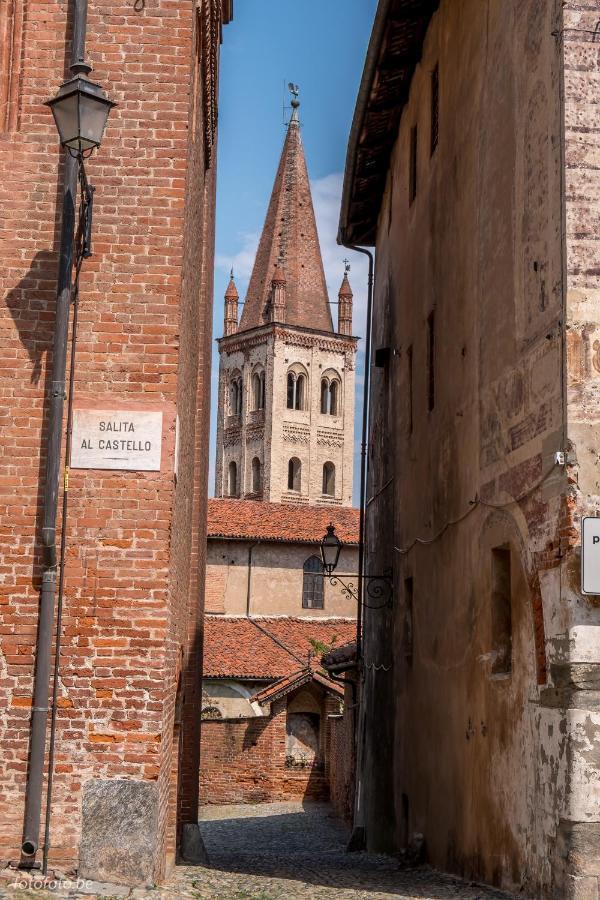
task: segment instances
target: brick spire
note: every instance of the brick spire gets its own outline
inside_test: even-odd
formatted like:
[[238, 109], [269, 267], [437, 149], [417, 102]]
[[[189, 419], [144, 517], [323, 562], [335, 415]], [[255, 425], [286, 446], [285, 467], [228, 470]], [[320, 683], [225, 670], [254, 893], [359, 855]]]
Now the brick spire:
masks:
[[352, 318], [353, 294], [348, 277], [349, 266], [346, 267], [338, 295], [338, 330], [339, 334], [352, 335]]
[[298, 101], [294, 99], [292, 113], [259, 245], [239, 327], [240, 331], [256, 327], [272, 319], [273, 274], [277, 267], [285, 271], [285, 324], [309, 327], [332, 332], [333, 327], [308, 175], [297, 113]]
[[226, 336], [235, 333], [238, 328], [238, 307], [239, 295], [235, 284], [233, 270], [232, 268], [230, 276], [230, 280], [224, 296], [225, 297], [224, 318], [224, 335]]

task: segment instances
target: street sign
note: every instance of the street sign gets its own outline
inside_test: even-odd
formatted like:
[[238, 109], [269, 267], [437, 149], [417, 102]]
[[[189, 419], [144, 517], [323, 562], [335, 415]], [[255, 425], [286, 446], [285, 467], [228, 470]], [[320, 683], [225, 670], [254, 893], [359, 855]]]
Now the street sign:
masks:
[[137, 411], [117, 409], [75, 409], [73, 420], [71, 469], [114, 469], [138, 471], [159, 471], [161, 463], [162, 411]]
[[582, 548], [581, 563], [582, 593], [587, 594], [600, 595], [600, 517], [583, 517], [582, 522]]

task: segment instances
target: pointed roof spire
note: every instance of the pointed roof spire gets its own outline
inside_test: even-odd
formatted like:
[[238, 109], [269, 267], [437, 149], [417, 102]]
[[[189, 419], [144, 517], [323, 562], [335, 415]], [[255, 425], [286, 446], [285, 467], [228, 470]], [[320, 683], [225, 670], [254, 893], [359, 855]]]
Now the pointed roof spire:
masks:
[[348, 272], [350, 271], [350, 267], [346, 260], [344, 260], [345, 266], [344, 274], [343, 278], [338, 294], [339, 297], [345, 297], [352, 298], [353, 296], [352, 288], [351, 288], [348, 276]]
[[230, 274], [230, 280], [224, 295], [226, 299], [239, 299], [239, 294], [235, 283], [234, 276], [234, 272], [232, 267]]
[[283, 270], [286, 286], [286, 324], [332, 331], [333, 327], [308, 175], [297, 112], [299, 107], [298, 88], [294, 84], [291, 116], [251, 277], [240, 323], [240, 331], [260, 326], [268, 321], [271, 286], [276, 268]]

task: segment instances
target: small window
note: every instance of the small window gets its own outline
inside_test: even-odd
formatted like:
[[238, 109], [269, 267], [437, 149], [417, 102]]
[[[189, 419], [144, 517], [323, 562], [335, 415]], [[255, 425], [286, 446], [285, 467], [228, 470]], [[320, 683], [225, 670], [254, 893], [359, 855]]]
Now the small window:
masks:
[[331, 381], [326, 377], [321, 380], [321, 413], [336, 416], [338, 415], [339, 382], [335, 379]]
[[508, 547], [499, 547], [492, 550], [492, 639], [493, 653], [492, 674], [510, 674], [512, 670], [512, 600], [511, 577], [511, 553]]
[[287, 376], [287, 409], [303, 410], [305, 406], [306, 385], [307, 381], [306, 376], [302, 373], [289, 372]]
[[321, 382], [321, 414], [327, 414], [328, 410], [329, 394], [329, 384], [328, 379], [324, 378]]
[[303, 567], [303, 584], [302, 607], [306, 609], [324, 609], [324, 581], [322, 563], [320, 558], [313, 555], [306, 560]]
[[236, 497], [238, 489], [237, 482], [237, 464], [232, 460], [229, 464], [228, 473], [228, 495], [231, 497]]
[[427, 321], [427, 382], [428, 410], [433, 411], [435, 404], [435, 313], [433, 310], [429, 315]]
[[411, 344], [407, 351], [407, 366], [408, 370], [407, 375], [408, 387], [407, 385], [408, 393], [408, 433], [413, 434], [413, 348]]
[[296, 380], [296, 395], [294, 408], [298, 410], [304, 409], [305, 405], [306, 378], [304, 374], [299, 374]]
[[252, 377], [252, 385], [253, 407], [254, 410], [259, 410], [264, 409], [265, 401], [265, 375], [264, 371], [256, 371]]
[[324, 495], [333, 496], [335, 495], [335, 465], [331, 462], [326, 462], [323, 467], [323, 479], [322, 492]]
[[288, 467], [288, 490], [300, 492], [301, 488], [301, 463], [299, 459], [294, 457], [289, 460]]
[[436, 65], [431, 74], [431, 143], [430, 152], [432, 156], [438, 144], [439, 132], [439, 65]]
[[329, 405], [329, 411], [330, 415], [334, 416], [338, 416], [338, 401], [339, 385], [337, 381], [333, 381], [330, 385], [329, 392], [330, 396]]
[[417, 127], [416, 125], [411, 128], [410, 136], [409, 163], [409, 201], [411, 205], [416, 198], [417, 190], [417, 162], [418, 136]]
[[242, 379], [240, 376], [236, 376], [231, 382], [230, 389], [230, 413], [231, 415], [240, 417], [242, 413]]
[[261, 467], [261, 463], [258, 457], [254, 457], [252, 461], [252, 487], [253, 493], [258, 493], [262, 490]]

